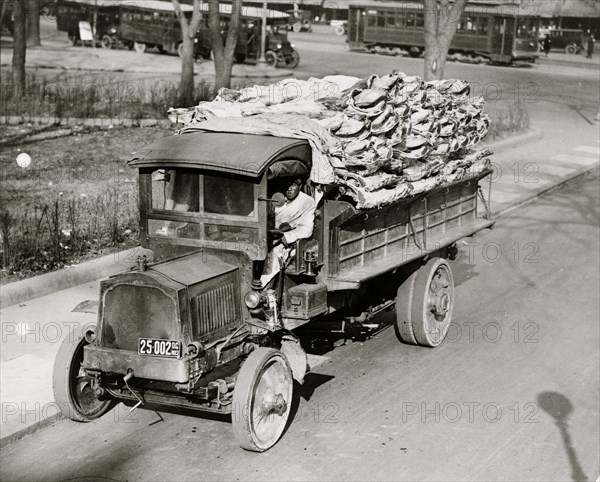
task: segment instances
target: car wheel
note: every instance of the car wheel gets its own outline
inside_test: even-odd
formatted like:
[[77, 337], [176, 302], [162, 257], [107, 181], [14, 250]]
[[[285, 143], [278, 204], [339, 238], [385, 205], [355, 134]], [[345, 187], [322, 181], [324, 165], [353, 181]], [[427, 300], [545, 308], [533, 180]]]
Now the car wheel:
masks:
[[271, 67], [276, 67], [278, 62], [277, 54], [273, 51], [269, 50], [265, 52], [265, 59], [268, 65], [273, 66]]
[[256, 452], [262, 452], [272, 447], [280, 438], [286, 426], [292, 405], [293, 383], [292, 371], [286, 357], [281, 351], [271, 348], [261, 347], [254, 350], [243, 363], [237, 377], [233, 395], [232, 427], [236, 440], [242, 448]]
[[399, 339], [407, 343], [432, 347], [438, 346], [446, 336], [451, 320], [454, 303], [454, 285], [452, 273], [448, 262], [442, 258], [435, 257], [416, 271], [399, 286], [396, 299], [396, 318], [395, 330]]
[[108, 35], [103, 35], [101, 39], [101, 47], [105, 49], [111, 49], [113, 46], [113, 42], [112, 38]]
[[299, 53], [294, 49], [291, 54], [285, 66], [291, 69], [292, 69], [296, 68], [299, 64], [300, 58]]
[[344, 27], [342, 25], [338, 25], [335, 29], [335, 34], [339, 36], [343, 36], [346, 32]]
[[577, 53], [577, 46], [573, 44], [570, 44], [565, 47], [565, 52], [570, 55], [573, 55]]
[[85, 422], [97, 419], [110, 410], [116, 402], [112, 399], [99, 399], [93, 392], [90, 378], [81, 367], [84, 355], [84, 348], [88, 343], [83, 333], [83, 327], [79, 326], [74, 333], [69, 333], [60, 346], [54, 365], [53, 374], [53, 389], [55, 400], [64, 416], [74, 421]]

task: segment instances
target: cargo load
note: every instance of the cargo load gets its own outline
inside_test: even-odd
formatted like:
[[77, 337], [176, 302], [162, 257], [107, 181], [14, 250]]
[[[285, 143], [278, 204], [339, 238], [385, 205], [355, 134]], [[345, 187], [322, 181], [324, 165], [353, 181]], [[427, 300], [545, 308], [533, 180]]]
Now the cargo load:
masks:
[[253, 85], [239, 90], [221, 89], [215, 100], [184, 109], [169, 109], [169, 119], [182, 125], [181, 133], [193, 130], [258, 134], [307, 139], [313, 150], [312, 182], [323, 187], [335, 186], [343, 197], [351, 199], [358, 209], [373, 208], [481, 173], [490, 167], [491, 150], [475, 148], [488, 132], [489, 118], [483, 110], [484, 99], [471, 97], [469, 84], [464, 80], [452, 79], [427, 82], [418, 77], [395, 71], [383, 76], [372, 75], [364, 79], [346, 76], [331, 76], [306, 80], [286, 79], [272, 85]]

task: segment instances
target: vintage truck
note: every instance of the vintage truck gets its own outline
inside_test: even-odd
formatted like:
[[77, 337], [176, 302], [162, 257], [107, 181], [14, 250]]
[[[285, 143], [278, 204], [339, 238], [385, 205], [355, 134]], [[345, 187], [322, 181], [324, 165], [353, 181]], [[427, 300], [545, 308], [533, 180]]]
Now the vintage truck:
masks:
[[155, 142], [129, 165], [139, 170], [140, 232], [142, 246], [155, 253], [152, 262], [140, 256], [136, 267], [101, 282], [96, 327], [65, 339], [56, 359], [53, 384], [55, 396], [65, 416], [78, 421], [92, 421], [110, 410], [118, 400], [132, 405], [173, 407], [231, 415], [234, 435], [242, 448], [261, 453], [276, 444], [290, 419], [294, 381], [301, 383], [307, 370], [307, 355], [296, 333], [310, 328], [319, 333], [333, 330], [353, 338], [368, 335], [376, 326], [373, 315], [385, 309], [396, 309], [395, 334], [402, 342], [432, 347], [441, 344], [451, 320], [454, 302], [453, 274], [447, 259], [457, 255], [456, 242], [494, 224], [480, 185], [491, 169], [375, 209], [358, 210], [336, 186], [321, 190], [308, 180], [304, 190], [318, 202], [312, 237], [298, 241], [288, 265], [281, 270], [275, 288], [261, 286], [260, 278], [270, 245], [269, 205], [277, 201], [284, 177], [308, 174], [313, 154], [307, 140], [257, 135], [197, 131], [166, 137]]

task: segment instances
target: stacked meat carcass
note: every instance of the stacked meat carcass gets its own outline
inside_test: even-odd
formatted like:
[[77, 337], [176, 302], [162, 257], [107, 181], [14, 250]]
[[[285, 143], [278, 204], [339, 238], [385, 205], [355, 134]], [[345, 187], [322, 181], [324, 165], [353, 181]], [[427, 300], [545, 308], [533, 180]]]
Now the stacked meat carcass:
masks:
[[366, 79], [339, 76], [301, 81], [288, 79], [272, 86], [255, 86], [238, 91], [222, 90], [215, 101], [201, 104], [191, 109], [174, 109], [170, 111], [170, 119], [192, 125], [213, 117], [241, 116], [246, 117], [282, 114], [295, 114], [307, 117], [328, 131], [322, 142], [337, 145], [324, 150], [333, 158], [331, 164], [335, 173], [335, 182], [343, 195], [353, 198], [358, 208], [372, 208], [478, 173], [489, 167], [489, 148], [478, 152], [474, 148], [488, 131], [489, 119], [482, 109], [483, 100], [469, 98], [469, 85], [462, 80], [423, 81], [418, 77], [395, 72], [381, 77], [374, 75]]

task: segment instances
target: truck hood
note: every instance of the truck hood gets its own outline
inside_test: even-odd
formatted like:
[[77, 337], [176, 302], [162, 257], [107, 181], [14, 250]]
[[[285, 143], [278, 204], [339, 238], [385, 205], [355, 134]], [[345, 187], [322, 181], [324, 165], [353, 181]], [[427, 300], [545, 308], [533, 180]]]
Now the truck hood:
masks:
[[158, 273], [174, 281], [183, 285], [188, 286], [220, 276], [238, 269], [236, 266], [225, 263], [215, 256], [207, 255], [204, 251], [183, 256], [172, 260], [159, 263], [148, 268], [148, 272]]

